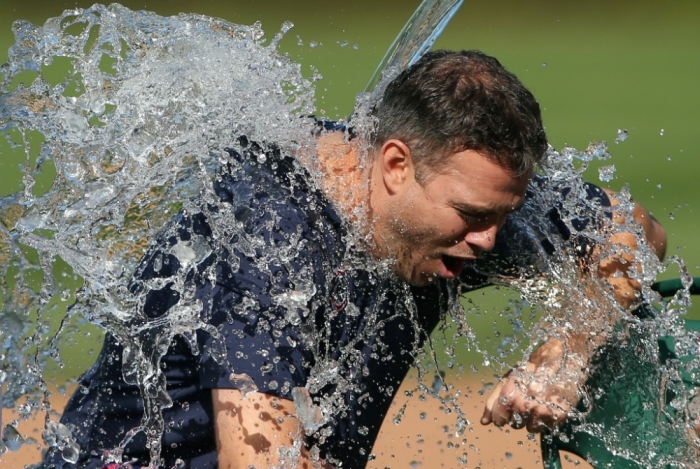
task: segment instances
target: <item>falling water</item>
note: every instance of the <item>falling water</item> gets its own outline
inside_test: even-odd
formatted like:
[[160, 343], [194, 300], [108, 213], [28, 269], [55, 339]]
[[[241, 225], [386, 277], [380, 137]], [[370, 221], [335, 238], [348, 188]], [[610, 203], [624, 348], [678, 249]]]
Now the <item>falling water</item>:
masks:
[[[299, 66], [276, 52], [275, 46], [290, 23], [266, 45], [260, 25], [239, 26], [195, 14], [164, 18], [148, 12], [134, 12], [115, 4], [67, 12], [39, 27], [20, 21], [13, 26], [17, 41], [2, 72], [0, 131], [14, 151], [25, 154], [22, 164], [24, 189], [0, 201], [4, 312], [2, 316], [4, 407], [13, 407], [20, 396], [31, 396], [42, 405], [27, 409], [27, 413], [51, 409], [42, 372], [49, 360], [61, 361], [58, 348], [61, 329], [48, 338], [50, 316], [72, 296], [66, 277], [79, 276], [82, 283], [62, 324], [78, 314], [129, 344], [126, 368], [138, 370], [126, 379], [152, 390], [145, 394], [151, 414], [143, 425], [163, 432], [157, 410], [168, 403], [157, 361], [177, 333], [191, 338], [197, 328], [212, 329], [200, 320], [198, 311], [183, 298], [182, 307], [168, 318], [151, 321], [142, 314], [143, 296], [130, 293], [127, 283], [148, 246], [175, 215], [183, 211], [198, 212], [197, 201], [213, 199], [212, 177], [225, 159], [224, 147], [233, 145], [241, 134], [260, 142], [280, 142], [281, 152], [296, 152], [311, 139], [312, 123], [297, 116], [311, 113], [313, 89], [299, 72]], [[211, 248], [201, 240], [175, 251], [182, 263], [199, 261]], [[70, 436], [57, 437], [58, 423], [48, 422], [46, 442], [70, 449]], [[43, 187], [35, 183], [48, 174], [52, 181]], [[158, 444], [154, 441], [151, 453], [157, 458]], [[50, 76], [64, 75], [52, 84]]]
[[[138, 385], [145, 403], [145, 419], [133, 432], [148, 434], [152, 465], [159, 463], [162, 410], [171, 405], [159, 362], [176, 336], [185, 337], [195, 354], [207, 354], [226, 364], [225, 347], [215, 328], [206, 323], [202, 299], [195, 297], [187, 278], [211, 257], [236, 266], [244, 256], [258, 258], [257, 267], [288, 266], [305, 244], [298, 232], [269, 249], [263, 236], [247, 232], [234, 214], [235, 202], [222, 202], [214, 189], [220, 177], [245, 177], [244, 169], [278, 164], [271, 155], [309, 154], [317, 122], [303, 117], [313, 112], [313, 86], [300, 74], [300, 66], [277, 52], [276, 45], [291, 24], [268, 41], [259, 25], [241, 26], [194, 14], [165, 18], [146, 12], [134, 12], [118, 5], [69, 11], [39, 27], [23, 22], [15, 22], [16, 43], [1, 71], [0, 134], [14, 154], [21, 155], [22, 189], [0, 200], [0, 277], [3, 312], [1, 316], [3, 408], [16, 408], [22, 416], [46, 412], [45, 445], [59, 449], [66, 461], [75, 461], [78, 449], [70, 430], [54, 418], [43, 371], [51, 364], [63, 365], [59, 345], [75, 316], [105, 329], [125, 346], [123, 380]], [[679, 326], [690, 299], [684, 290], [666, 304], [648, 287], [660, 271], [674, 267], [687, 276], [680, 258], [660, 264], [632, 222], [630, 195], [623, 190], [619, 211], [627, 220], [621, 225], [610, 221], [605, 209], [593, 201], [581, 204], [582, 172], [591, 160], [610, 158], [603, 143], [581, 152], [571, 149], [552, 151], [539, 188], [512, 221], [532, 255], [522, 260], [523, 271], [504, 272], [494, 263], [478, 267], [496, 283], [513, 287], [531, 308], [542, 310], [542, 320], [519, 332], [519, 342], [534, 343], [548, 337], [565, 337], [571, 330], [598, 331], [608, 327], [621, 347], [633, 347], [659, 376], [651, 380], [660, 414], [669, 414], [661, 398], [669, 388], [675, 393], [673, 418], [658, 418], [658, 435], [683, 435], [688, 444], [665, 450], [659, 437], [648, 437], [635, 448], [623, 448], [615, 434], [625, 432], [625, 422], [612, 422], [606, 429], [588, 424], [582, 409], [580, 428], [602, 437], [610, 449], [650, 467], [669, 462], [688, 461], [693, 443], [683, 411], [694, 394], [679, 386], [678, 363], [659, 363], [653, 346], [658, 336], [675, 335], [679, 355], [696, 355], [697, 338]], [[584, 229], [592, 244], [604, 247], [612, 234], [621, 230], [633, 231], [639, 243], [632, 275], [641, 282], [643, 301], [658, 308], [654, 315], [638, 316], [620, 308], [609, 294], [592, 297], [586, 292], [609, 289], [600, 281], [581, 279], [575, 243], [562, 241], [544, 228], [552, 225], [545, 215], [553, 205], [560, 206], [561, 222], [576, 233], [580, 218], [595, 220]], [[322, 440], [333, 416], [343, 412], [342, 394], [353, 386], [342, 378], [352, 371], [353, 350], [365, 337], [361, 335], [343, 347], [340, 358], [324, 356], [320, 345], [308, 386], [291, 391], [306, 433]], [[164, 279], [145, 281], [142, 289], [130, 289], [130, 281], [151, 245], [177, 233], [172, 220], [206, 215], [212, 227], [212, 236], [176, 241], [168, 251], [184, 268], [167, 279], [180, 294], [179, 301], [162, 316], [153, 319], [144, 313], [145, 292], [162, 287]], [[296, 325], [309, 316], [309, 304], [332, 311], [339, 306], [319, 294], [309, 272], [289, 270], [288, 287], [277, 289], [274, 304], [288, 312], [286, 320]], [[365, 235], [345, 223], [352, 249], [337, 253], [348, 277], [363, 271], [380, 296], [398, 288], [386, 264], [370, 265], [357, 254]], [[353, 122], [360, 136], [370, 126], [367, 112], [383, 82], [415, 55], [409, 51], [425, 43], [425, 38], [399, 50], [373, 82], [380, 82], [374, 93], [361, 95]], [[481, 348], [469, 325], [468, 304], [450, 301], [449, 318], [472, 347]], [[316, 188], [318, 176], [313, 162], [293, 162], [291, 170]], [[422, 376], [435, 376], [432, 349], [405, 351], [418, 357]], [[396, 315], [415, 318], [415, 305], [407, 288], [396, 301]], [[247, 376], [231, 368], [231, 378], [244, 393], [256, 391]], [[4, 445], [12, 451], [22, 441], [12, 424], [4, 428]], [[455, 411], [455, 430], [460, 435], [469, 423], [453, 400], [445, 400]], [[198, 329], [213, 337], [208, 350], [198, 350], [195, 338]], [[591, 254], [590, 266], [611, 255], [620, 246], [600, 249]], [[420, 384], [421, 392], [439, 397], [440, 381]], [[309, 333], [319, 345], [333, 340], [321, 329]], [[258, 309], [257, 298], [245, 298], [239, 312]], [[362, 311], [369, 324], [379, 324], [382, 312]], [[310, 396], [333, 384], [336, 392], [314, 400]], [[582, 399], [589, 405], [602, 398], [591, 388]], [[228, 146], [245, 157], [234, 162], [225, 150]], [[542, 250], [543, 239], [555, 247], [553, 257]], [[109, 458], [119, 461], [123, 447], [112, 448]], [[488, 358], [494, 365], [506, 359], [498, 353]], [[454, 12], [460, 2], [447, 2], [446, 12]], [[692, 361], [682, 366], [691, 374], [698, 364]], [[254, 152], [241, 139], [260, 143]], [[337, 279], [338, 271], [324, 272], [325, 277]], [[289, 387], [289, 383], [273, 383], [270, 388]], [[165, 259], [151, 260], [160, 269]], [[534, 270], [544, 274], [536, 278], [527, 272]], [[265, 202], [255, 210], [266, 213]], [[56, 327], [55, 314], [64, 316]], [[561, 201], [563, 187], [570, 195]]]

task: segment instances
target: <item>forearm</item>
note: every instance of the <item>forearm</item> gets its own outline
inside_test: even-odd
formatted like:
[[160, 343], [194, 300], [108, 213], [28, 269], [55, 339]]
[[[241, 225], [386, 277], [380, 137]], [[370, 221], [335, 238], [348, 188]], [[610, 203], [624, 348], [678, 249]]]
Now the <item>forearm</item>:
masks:
[[297, 467], [311, 469], [332, 469], [332, 467], [319, 458], [312, 458], [306, 448], [303, 430], [294, 414], [293, 402], [258, 392], [244, 398], [238, 390], [212, 390], [218, 457], [218, 464], [221, 469], [238, 469], [278, 467]]
[[[641, 300], [641, 286], [636, 277], [643, 271], [638, 263], [647, 261], [655, 255], [660, 259], [664, 256], [666, 247], [666, 232], [640, 204], [624, 204], [631, 209], [626, 213], [620, 205], [620, 198], [612, 192], [608, 192], [613, 208], [613, 226], [606, 244], [597, 247], [580, 260], [580, 283], [566, 287], [560, 291], [549, 289], [548, 294], [555, 294], [546, 300], [556, 305], [555, 319], [543, 321], [540, 337], [543, 342], [521, 365], [511, 371], [494, 390], [487, 401], [482, 420], [483, 424], [493, 423], [499, 426], [509, 424], [516, 428], [526, 426], [532, 432], [561, 423], [580, 400], [580, 390], [587, 377], [591, 361], [595, 354], [609, 339], [614, 325]], [[637, 236], [643, 233], [650, 250], [639, 245]], [[643, 231], [633, 224], [640, 225]]]
[[[635, 222], [643, 228], [645, 237], [647, 242], [652, 248], [659, 259], [662, 260], [665, 256], [667, 245], [667, 238], [666, 231], [656, 219], [651, 214], [651, 213], [638, 203], [633, 201], [634, 205], [632, 215]], [[604, 189], [610, 200], [612, 206], [615, 207], [619, 206], [620, 202], [619, 194], [608, 189]], [[627, 222], [625, 215], [616, 209], [613, 214], [613, 219], [616, 223], [621, 224]]]
[[[623, 314], [638, 305], [641, 300], [641, 285], [636, 277], [643, 269], [640, 263], [655, 255], [660, 261], [665, 254], [667, 240], [665, 230], [644, 207], [635, 202], [631, 213], [620, 210], [620, 199], [618, 194], [606, 190], [613, 207], [613, 221], [620, 229], [610, 236], [606, 245], [598, 248], [591, 259], [592, 263], [582, 262], [583, 285], [587, 288], [593, 310], [597, 317], [583, 320], [577, 326], [564, 331], [567, 352], [579, 355], [582, 367], [586, 367], [595, 351], [606, 342], [612, 328], [621, 318]], [[639, 245], [639, 234], [645, 235], [642, 243], [646, 242], [648, 248]], [[572, 305], [572, 312], [581, 305]], [[606, 286], [611, 295], [605, 295]], [[639, 249], [647, 249], [646, 255]], [[643, 230], [638, 230], [635, 224]]]

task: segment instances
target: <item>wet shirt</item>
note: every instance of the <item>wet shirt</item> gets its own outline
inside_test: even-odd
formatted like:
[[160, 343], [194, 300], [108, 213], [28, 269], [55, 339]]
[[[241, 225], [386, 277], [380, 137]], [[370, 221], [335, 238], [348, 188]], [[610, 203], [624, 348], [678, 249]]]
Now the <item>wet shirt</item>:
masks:
[[[419, 350], [455, 296], [455, 284], [444, 282], [413, 290], [390, 275], [346, 263], [350, 259], [361, 261], [361, 254], [348, 256], [347, 229], [331, 204], [308, 183], [308, 179], [292, 159], [271, 150], [264, 162], [254, 158], [262, 150], [243, 140], [241, 152], [229, 151], [238, 169], [222, 173], [215, 183], [216, 194], [222, 204], [201, 203], [201, 212], [179, 215], [145, 258], [132, 283], [132, 293], [144, 293], [143, 320], [160, 320], [178, 312], [184, 303], [195, 304], [200, 321], [208, 327], [177, 334], [159, 363], [173, 404], [163, 410], [164, 431], [161, 452], [164, 467], [207, 469], [217, 467], [211, 390], [254, 385], [258, 391], [290, 400], [295, 387], [309, 388], [314, 403], [325, 408], [330, 418], [316, 429], [308, 444], [318, 446], [321, 455], [341, 467], [360, 468], [366, 466], [376, 436], [393, 398]], [[139, 388], [123, 379], [131, 373], [122, 360], [130, 355], [118, 338], [108, 334], [97, 362], [80, 380], [78, 392], [72, 397], [60, 420], [71, 429], [82, 451], [77, 465], [66, 463], [55, 448], [48, 451], [44, 467], [99, 468], [104, 464], [104, 451], [124, 444], [123, 461], [146, 466], [151, 458], [143, 432], [128, 433], [139, 426], [145, 409]], [[475, 265], [466, 271], [462, 281], [468, 284], [482, 284], [487, 280]], [[518, 237], [506, 228], [502, 244], [493, 255], [508, 259], [507, 240]], [[222, 231], [216, 219], [230, 216], [238, 230]], [[142, 345], [158, 339], [146, 330], [137, 339]], [[553, 214], [552, 230], [569, 237], [570, 233], [558, 228]], [[183, 245], [195, 254], [182, 257]], [[185, 303], [182, 291], [194, 292]], [[184, 288], [173, 279], [184, 279]]]

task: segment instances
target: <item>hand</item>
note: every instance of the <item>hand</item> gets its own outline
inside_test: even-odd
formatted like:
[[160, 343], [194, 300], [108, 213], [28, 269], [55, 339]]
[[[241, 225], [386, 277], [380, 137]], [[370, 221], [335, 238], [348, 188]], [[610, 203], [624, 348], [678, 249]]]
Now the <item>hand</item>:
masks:
[[559, 340], [551, 339], [533, 353], [524, 365], [510, 371], [493, 391], [487, 400], [481, 422], [484, 426], [492, 423], [499, 427], [508, 424], [515, 429], [526, 427], [531, 432], [537, 432], [562, 424], [566, 419], [570, 411], [575, 408], [579, 400], [578, 383], [582, 377], [581, 368], [570, 359], [567, 364], [563, 345]]

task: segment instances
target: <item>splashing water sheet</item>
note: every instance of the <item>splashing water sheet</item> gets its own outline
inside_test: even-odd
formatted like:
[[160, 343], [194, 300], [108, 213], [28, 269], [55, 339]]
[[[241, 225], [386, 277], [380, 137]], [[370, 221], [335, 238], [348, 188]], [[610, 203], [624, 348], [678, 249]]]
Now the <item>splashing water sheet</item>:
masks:
[[[51, 413], [50, 393], [42, 373], [47, 366], [62, 365], [58, 344], [78, 317], [102, 328], [124, 346], [123, 380], [138, 387], [145, 406], [142, 423], [125, 434], [122, 445], [109, 449], [108, 459], [120, 462], [124, 446], [138, 433], [147, 435], [151, 466], [160, 465], [163, 410], [172, 406], [160, 361], [176, 337], [183, 337], [195, 355], [207, 354], [226, 364], [225, 345], [206, 317], [206, 300], [194, 294], [191, 278], [194, 272], [213, 285], [218, 274], [203, 261], [214, 257], [234, 266], [251, 257], [262, 272], [282, 266], [288, 276], [271, 299], [289, 324], [300, 324], [316, 310], [344, 310], [348, 317], [363, 317], [369, 330], [343, 345], [336, 357], [325, 354], [333, 337], [322, 327], [307, 329], [316, 362], [306, 387], [291, 391], [306, 433], [321, 442], [327, 435], [329, 419], [345, 410], [342, 396], [354, 386], [347, 376], [364, 370], [355, 362], [357, 345], [370, 340], [371, 330], [401, 314], [417, 324], [416, 305], [409, 289], [398, 286], [384, 263], [367, 266], [367, 258], [358, 254], [366, 239], [344, 220], [346, 247], [324, 273], [327, 283], [342, 287], [324, 298], [307, 270], [289, 267], [305, 244], [300, 233], [290, 233], [273, 247], [263, 234], [249, 232], [236, 214], [241, 207], [220, 198], [215, 189], [221, 178], [249, 177], [243, 168], [277, 164], [274, 155], [308, 154], [314, 146], [315, 121], [300, 117], [314, 113], [314, 88], [293, 61], [277, 52], [276, 45], [292, 24], [268, 41], [259, 25], [241, 26], [199, 15], [160, 16], [115, 5], [69, 11], [39, 27], [26, 22], [14, 23], [16, 42], [0, 72], [0, 135], [22, 159], [22, 189], [0, 200], [0, 274], [3, 408], [15, 407], [24, 415], [46, 412], [44, 444], [59, 451], [66, 462], [76, 462], [80, 450], [70, 430]], [[666, 304], [648, 287], [660, 272], [673, 267], [683, 279], [689, 275], [679, 257], [660, 264], [633, 221], [629, 191], [620, 193], [623, 223], [611, 222], [607, 209], [594, 200], [584, 203], [582, 173], [591, 161], [610, 158], [605, 144], [597, 143], [584, 150], [551, 151], [539, 185], [522, 211], [511, 219], [529, 255], [520, 261], [521, 270], [505, 274], [495, 265], [479, 266], [492, 282], [512, 288], [520, 295], [512, 311], [517, 326], [496, 355], [484, 354], [490, 367], [505, 367], [514, 350], [532, 352], [535, 344], [550, 337], [566, 337], [569, 330], [610, 331], [610, 341], [647, 368], [652, 377], [636, 384], [655, 426], [630, 444], [619, 436], [635, 430], [635, 421], [609, 421], [605, 426], [588, 424], [587, 413], [608, 395], [607, 390], [585, 389], [577, 428], [601, 438], [610, 450], [647, 467], [691, 467], [698, 441], [686, 410], [696, 394], [682, 386], [681, 373], [696, 375], [697, 359], [660, 362], [655, 344], [661, 336], [674, 336], [677, 355], [697, 358], [697, 337], [679, 324], [690, 302], [687, 287]], [[605, 284], [580, 276], [578, 244], [550, 234], [550, 207], [557, 205], [563, 226], [601, 248], [589, 256], [591, 267], [615, 253], [607, 241], [614, 232], [630, 231], [639, 239], [632, 274], [641, 284], [644, 303], [657, 307], [653, 315], [635, 315], [617, 305], [610, 294], [590, 295], [591, 291], [609, 291]], [[404, 352], [416, 357], [420, 380], [416, 392], [440, 399], [454, 414], [454, 433], [461, 437], [469, 423], [442, 379], [431, 343], [424, 349], [417, 337]], [[360, 137], [372, 125], [368, 112], [382, 86], [413, 58], [412, 50], [435, 38], [431, 34], [396, 51], [359, 99], [353, 122]], [[455, 284], [446, 302], [446, 331], [476, 349], [482, 348], [468, 323], [475, 307], [456, 298], [466, 288]], [[397, 295], [395, 311], [352, 310], [343, 281], [362, 274], [379, 297]], [[137, 289], [130, 282], [150, 247], [164, 237], [175, 237], [165, 256], [152, 258], [151, 267], [158, 272], [172, 258], [182, 267], [171, 276], [147, 280]], [[150, 317], [143, 308], [149, 292], [169, 283], [179, 298], [162, 316]], [[206, 216], [212, 233], [182, 239], [173, 218]], [[302, 178], [314, 188], [320, 177], [313, 162], [293, 162], [290, 182]], [[3, 451], [16, 449], [24, 442], [12, 423], [3, 428]], [[245, 394], [257, 391], [250, 377], [231, 368], [231, 380]], [[242, 315], [259, 308], [258, 298], [243, 298], [237, 308]], [[525, 327], [523, 308], [541, 311], [541, 319]], [[198, 349], [196, 331], [211, 337], [207, 351]], [[601, 169], [600, 180], [609, 181], [616, 169], [611, 165]], [[68, 303], [74, 303], [57, 324], [53, 316]], [[274, 213], [274, 209], [262, 202], [256, 213]], [[227, 147], [244, 156], [241, 161], [230, 158]], [[261, 142], [254, 152], [242, 142]], [[273, 228], [284, 221], [272, 218], [266, 222]], [[543, 240], [554, 247], [554, 256], [543, 247]], [[461, 2], [447, 2], [453, 14]], [[664, 400], [669, 392], [675, 396], [669, 407]], [[336, 390], [314, 399], [330, 386]], [[594, 220], [581, 228], [580, 219]]]

